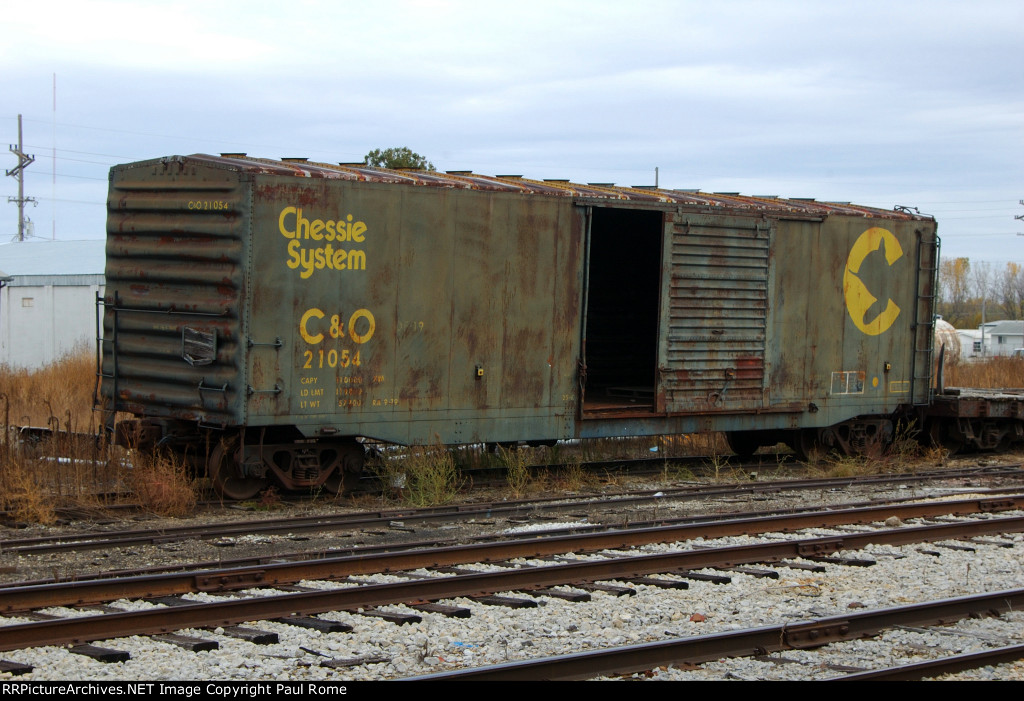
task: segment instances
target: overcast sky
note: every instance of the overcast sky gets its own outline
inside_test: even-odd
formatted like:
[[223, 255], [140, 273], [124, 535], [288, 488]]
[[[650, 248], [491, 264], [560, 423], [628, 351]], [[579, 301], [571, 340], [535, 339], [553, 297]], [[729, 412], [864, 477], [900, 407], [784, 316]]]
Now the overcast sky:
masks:
[[[1023, 262], [1024, 199], [1024, 2], [1017, 0], [842, 2], [600, 2], [317, 1], [231, 2], [9, 0], [2, 4], [4, 36], [0, 46], [0, 142], [17, 143], [17, 114], [23, 114], [25, 150], [37, 159], [26, 171], [26, 193], [39, 201], [26, 209], [38, 238], [103, 238], [107, 171], [114, 164], [169, 155], [237, 151], [268, 158], [303, 156], [324, 162], [359, 161], [372, 148], [408, 145], [441, 169], [626, 185], [653, 184], [657, 167], [660, 186], [845, 201], [882, 207], [913, 206], [938, 218], [943, 257]], [[11, 240], [17, 233], [16, 179], [5, 176], [0, 201], [0, 242]], [[16, 156], [4, 152], [4, 171], [16, 166]]]

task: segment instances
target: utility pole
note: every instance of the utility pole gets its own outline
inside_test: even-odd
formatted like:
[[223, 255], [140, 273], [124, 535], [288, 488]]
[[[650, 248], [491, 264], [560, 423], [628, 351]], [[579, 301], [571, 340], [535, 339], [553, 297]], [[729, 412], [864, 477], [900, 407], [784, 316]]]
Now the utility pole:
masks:
[[37, 199], [24, 196], [24, 169], [36, 160], [34, 156], [26, 155], [23, 151], [22, 128], [22, 115], [18, 114], [18, 142], [17, 147], [11, 145], [9, 150], [18, 156], [18, 164], [15, 168], [6, 171], [6, 175], [16, 177], [18, 181], [18, 198], [9, 197], [8, 202], [17, 202], [19, 211], [18, 218], [18, 241], [25, 241], [25, 227], [26, 219], [24, 213], [25, 203], [30, 202], [37, 207]]

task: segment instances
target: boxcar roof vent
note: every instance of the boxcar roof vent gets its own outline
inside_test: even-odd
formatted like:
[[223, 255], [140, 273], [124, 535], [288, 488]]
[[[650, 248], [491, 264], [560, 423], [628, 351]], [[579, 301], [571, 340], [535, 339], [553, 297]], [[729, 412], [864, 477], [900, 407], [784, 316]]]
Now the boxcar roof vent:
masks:
[[364, 160], [359, 162], [339, 162], [338, 165], [343, 166], [364, 167], [368, 165]]
[[712, 193], [716, 195], [731, 196], [739, 196], [741, 192], [721, 192], [715, 191], [717, 192]]
[[771, 199], [769, 200], [779, 199], [779, 195], [754, 195], [753, 197], [757, 199]]
[[646, 190], [653, 190], [658, 189], [657, 186], [651, 185], [634, 185], [630, 187], [633, 189]]
[[568, 179], [544, 179], [544, 182], [561, 183], [568, 183], [571, 181]]
[[524, 175], [518, 174], [502, 174], [498, 175], [493, 176], [497, 178], [518, 179], [522, 179]]
[[696, 194], [701, 192], [700, 188], [693, 188], [689, 189], [681, 188], [676, 188], [671, 191], [692, 194]]
[[224, 158], [244, 158], [248, 155], [243, 152], [229, 152], [227, 153], [221, 153], [220, 156]]
[[283, 162], [298, 163], [304, 163], [308, 162], [308, 157], [285, 157], [281, 159]]
[[587, 184], [589, 185], [599, 187], [614, 187], [616, 183], [606, 182], [591, 182]]
[[794, 197], [789, 199], [797, 201], [815, 202], [816, 200], [815, 198], [805, 197]]
[[458, 175], [468, 175], [474, 172], [471, 170], [447, 170], [445, 174]]

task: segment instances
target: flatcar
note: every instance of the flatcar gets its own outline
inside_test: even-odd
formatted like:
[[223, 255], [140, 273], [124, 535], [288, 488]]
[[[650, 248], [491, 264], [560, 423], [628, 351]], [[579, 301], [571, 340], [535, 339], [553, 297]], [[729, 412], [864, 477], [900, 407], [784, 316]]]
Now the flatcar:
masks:
[[724, 431], [737, 454], [784, 440], [803, 456], [830, 447], [860, 453], [885, 444], [899, 418], [928, 421], [933, 402], [935, 289], [940, 243], [932, 216], [812, 200], [495, 176], [252, 158], [242, 154], [195, 154], [118, 165], [110, 170], [101, 374], [106, 409], [136, 415], [121, 433], [142, 443], [167, 445], [206, 467], [217, 489], [229, 498], [249, 498], [268, 484], [342, 492], [359, 477], [367, 440], [399, 444], [548, 443], [564, 439]]

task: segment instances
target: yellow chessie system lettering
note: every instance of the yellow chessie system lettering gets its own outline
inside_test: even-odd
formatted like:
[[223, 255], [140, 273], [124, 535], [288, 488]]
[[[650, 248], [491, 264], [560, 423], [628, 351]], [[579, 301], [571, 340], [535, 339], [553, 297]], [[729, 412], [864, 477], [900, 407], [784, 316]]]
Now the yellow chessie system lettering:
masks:
[[[363, 221], [354, 221], [351, 213], [344, 219], [333, 220], [307, 219], [299, 207], [290, 206], [282, 209], [279, 216], [279, 230], [282, 236], [290, 240], [287, 246], [288, 254], [287, 266], [293, 269], [299, 269], [301, 279], [308, 279], [317, 270], [328, 269], [339, 270], [366, 270], [366, 253], [360, 249], [336, 247], [334, 243], [364, 243], [367, 226]], [[327, 242], [320, 246], [313, 244], [304, 245], [306, 241]]]

